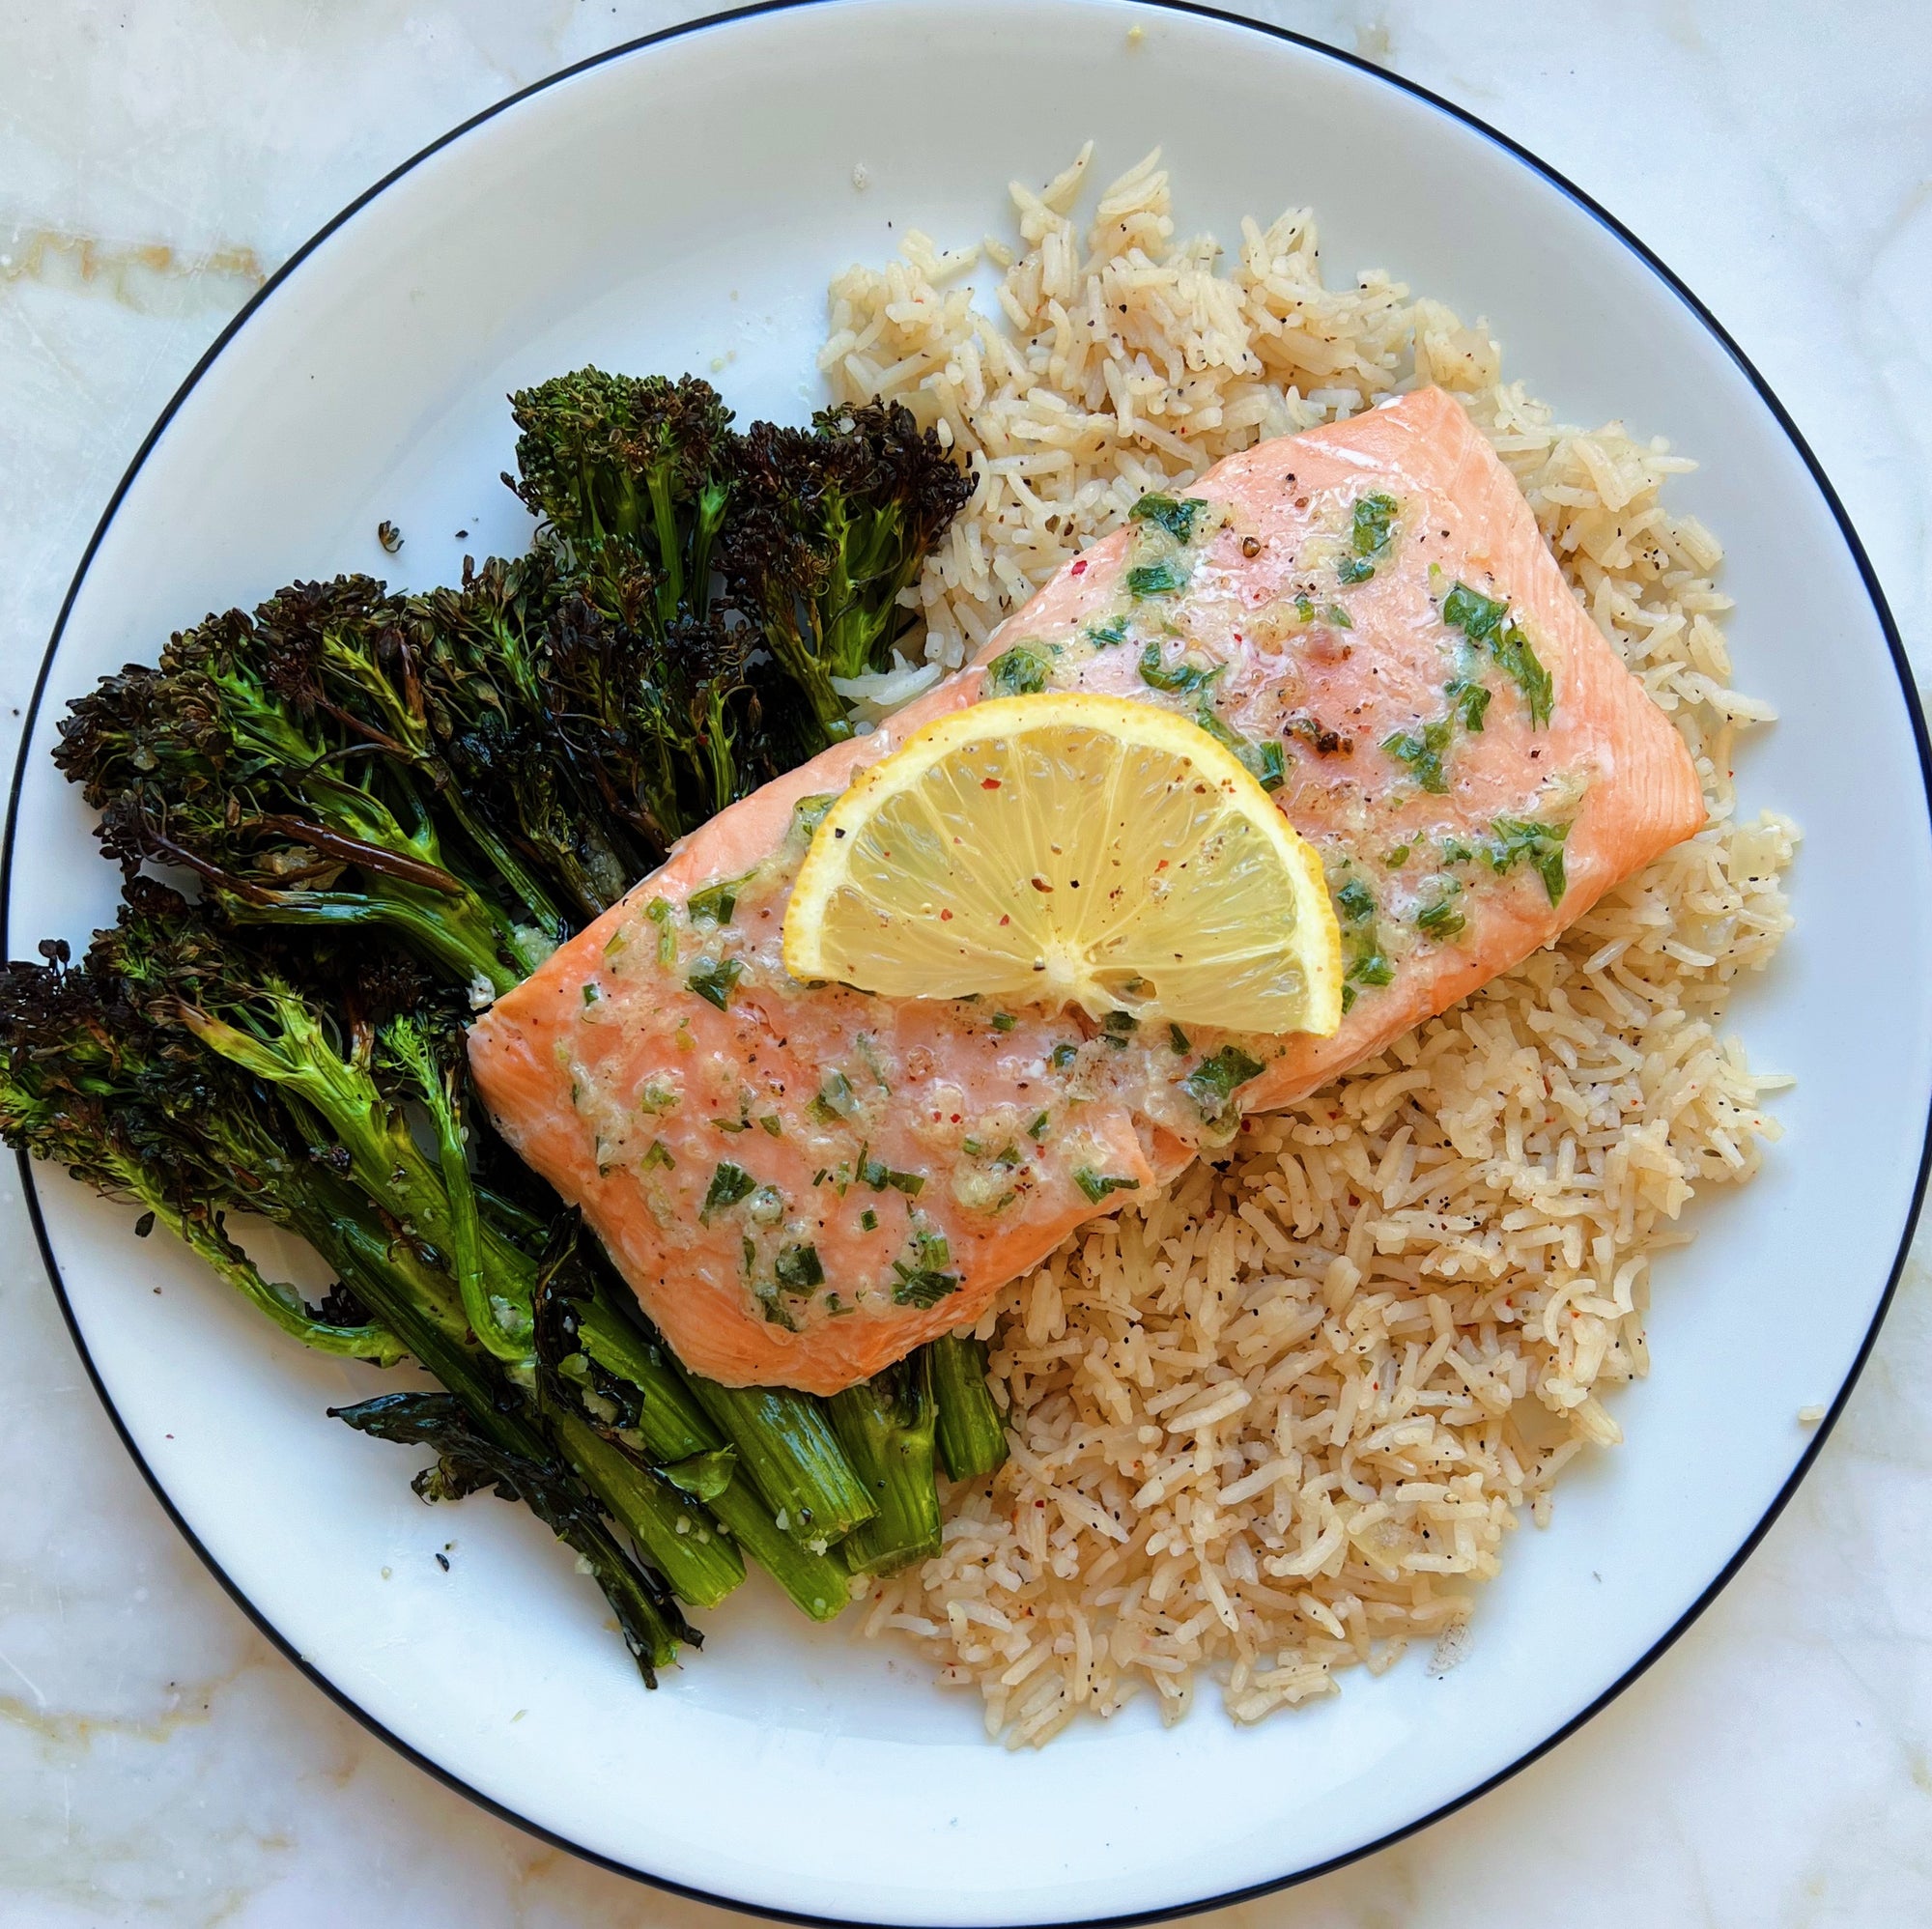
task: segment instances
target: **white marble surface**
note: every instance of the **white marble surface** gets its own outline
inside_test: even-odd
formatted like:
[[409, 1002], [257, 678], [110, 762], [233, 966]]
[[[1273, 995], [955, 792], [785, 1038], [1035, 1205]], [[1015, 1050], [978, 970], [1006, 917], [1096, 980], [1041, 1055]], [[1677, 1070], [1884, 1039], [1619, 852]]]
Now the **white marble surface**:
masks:
[[[336, 1710], [261, 1640], [168, 1526], [87, 1385], [35, 1259], [10, 1163], [0, 1169], [0, 1915], [3, 1925], [611, 1924], [726, 1921], [548, 1849], [419, 1774]], [[697, 10], [658, 0], [0, 0], [0, 749], [6, 752], [62, 594], [98, 512], [156, 411], [255, 282], [355, 192], [450, 124], [564, 63]], [[1915, 1262], [1866, 1376], [1806, 1488], [1726, 1595], [1663, 1660], [1582, 1735], [1455, 1819], [1349, 1870], [1222, 1918], [1302, 1929], [1463, 1929], [1463, 1925], [1906, 1925], [1932, 1922], [1932, 1282]], [[1920, 666], [1932, 664], [1932, 13], [1921, 0], [1284, 0], [1254, 11], [1383, 62], [1493, 121], [1603, 200], [1688, 276], [1783, 396], [1847, 500]]]

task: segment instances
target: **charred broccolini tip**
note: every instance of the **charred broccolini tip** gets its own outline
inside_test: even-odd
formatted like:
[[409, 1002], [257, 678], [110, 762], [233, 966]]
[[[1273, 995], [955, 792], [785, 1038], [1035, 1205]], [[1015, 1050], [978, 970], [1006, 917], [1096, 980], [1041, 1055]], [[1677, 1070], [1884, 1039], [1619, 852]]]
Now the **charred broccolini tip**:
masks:
[[309, 1305], [292, 1285], [268, 1279], [227, 1230], [229, 1213], [256, 1213], [299, 1234], [308, 1233], [322, 1209], [304, 1149], [289, 1145], [277, 1119], [247, 1081], [191, 1045], [154, 1029], [115, 976], [90, 959], [75, 968], [64, 942], [43, 944], [43, 964], [9, 963], [0, 974], [0, 1134], [10, 1146], [57, 1164], [105, 1195], [139, 1206], [143, 1233], [159, 1224], [178, 1235], [222, 1278], [291, 1336], [322, 1351], [390, 1366], [405, 1355], [399, 1339], [365, 1313], [352, 1290], [339, 1286], [319, 1305]]
[[728, 596], [754, 619], [775, 657], [808, 700], [823, 745], [850, 734], [845, 706], [831, 681], [889, 668], [892, 644], [912, 619], [897, 599], [915, 582], [926, 555], [974, 491], [976, 480], [902, 405], [875, 400], [860, 407], [821, 411], [808, 431], [756, 423], [741, 441], [732, 517], [719, 548]]
[[712, 551], [731, 497], [734, 446], [730, 413], [711, 385], [697, 378], [626, 377], [587, 366], [512, 395], [510, 408], [521, 434], [516, 450], [520, 476], [510, 484], [588, 578], [605, 579], [610, 550], [632, 550], [645, 557], [655, 582], [655, 613], [661, 626], [682, 610], [702, 617], [711, 599]]
[[374, 926], [393, 933], [460, 980], [505, 990], [539, 962], [562, 933], [558, 913], [526, 868], [470, 815], [431, 733], [417, 659], [403, 632], [404, 607], [367, 578], [346, 577], [327, 583], [296, 583], [249, 613], [232, 610], [172, 638], [156, 668], [129, 666], [73, 702], [61, 724], [55, 762], [101, 813], [102, 845], [130, 871], [147, 861], [192, 872], [232, 920], [308, 927]]

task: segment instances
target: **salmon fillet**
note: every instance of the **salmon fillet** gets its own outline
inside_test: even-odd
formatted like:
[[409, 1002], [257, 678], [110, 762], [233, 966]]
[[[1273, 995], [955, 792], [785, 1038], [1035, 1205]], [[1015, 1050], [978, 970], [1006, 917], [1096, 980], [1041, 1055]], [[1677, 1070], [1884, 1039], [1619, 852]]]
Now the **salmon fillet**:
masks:
[[[504, 1136], [590, 1222], [682, 1361], [714, 1380], [835, 1392], [980, 1315], [996, 1293], [1086, 1221], [1172, 1177], [1253, 1112], [1301, 1097], [1545, 945], [1614, 885], [1704, 823], [1701, 788], [1683, 740], [1575, 602], [1514, 480], [1452, 397], [1425, 388], [1345, 422], [1264, 443], [1214, 466], [1182, 499], [1147, 497], [1132, 523], [1065, 567], [967, 666], [870, 735], [839, 745], [724, 812], [474, 1024], [469, 1052], [479, 1092]], [[1044, 687], [1098, 690], [1181, 709], [1236, 748], [1323, 860], [1343, 934], [1349, 1006], [1334, 1036], [1263, 1037], [974, 1002], [890, 1000], [790, 980], [779, 960], [783, 908], [821, 801], [925, 722], [992, 691]]]

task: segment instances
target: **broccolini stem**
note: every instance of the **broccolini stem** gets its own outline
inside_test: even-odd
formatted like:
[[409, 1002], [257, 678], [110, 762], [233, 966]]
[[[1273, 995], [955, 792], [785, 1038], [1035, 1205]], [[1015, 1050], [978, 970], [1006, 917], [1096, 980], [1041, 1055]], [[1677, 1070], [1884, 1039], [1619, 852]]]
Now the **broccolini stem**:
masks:
[[935, 1411], [927, 1355], [923, 1349], [905, 1362], [836, 1395], [827, 1404], [838, 1437], [874, 1500], [877, 1516], [855, 1528], [839, 1549], [854, 1573], [888, 1574], [940, 1551], [941, 1525], [935, 1477]]
[[741, 1469], [726, 1489], [710, 1503], [712, 1513], [750, 1557], [765, 1569], [787, 1596], [809, 1618], [823, 1622], [835, 1618], [851, 1601], [847, 1571], [840, 1546], [815, 1552], [777, 1527], [772, 1511]]
[[286, 1332], [309, 1347], [334, 1356], [362, 1359], [386, 1368], [408, 1356], [409, 1347], [383, 1324], [375, 1321], [351, 1327], [330, 1325], [310, 1317], [293, 1287], [267, 1280], [249, 1258], [214, 1223], [180, 1213], [134, 1174], [129, 1174], [129, 1188], [149, 1210], [222, 1278]]
[[489, 1291], [479, 1206], [469, 1169], [459, 1105], [456, 1065], [437, 1065], [419, 1027], [408, 1019], [398, 1019], [384, 1034], [390, 1048], [403, 1060], [415, 1079], [436, 1133], [449, 1226], [449, 1261], [470, 1327], [487, 1351], [527, 1374], [533, 1366], [530, 1318], [512, 1297]]
[[[319, 1247], [361, 1298], [400, 1334], [417, 1359], [463, 1405], [481, 1432], [502, 1448], [541, 1466], [554, 1463], [556, 1451], [521, 1409], [516, 1396], [494, 1376], [486, 1356], [451, 1334], [437, 1311], [418, 1263], [368, 1225], [348, 1202], [332, 1225], [314, 1230]], [[668, 1664], [691, 1632], [670, 1602], [653, 1602], [609, 1533], [588, 1520], [556, 1529], [589, 1565], [619, 1618], [649, 1682], [654, 1667]], [[631, 1531], [634, 1524], [604, 1491], [593, 1470], [579, 1463], [578, 1473], [585, 1489]], [[636, 1489], [628, 1479], [611, 1482], [614, 1491], [630, 1502]], [[649, 1503], [637, 1502], [639, 1526], [646, 1524]]]
[[948, 1474], [956, 1481], [988, 1476], [1005, 1463], [1009, 1452], [1004, 1419], [987, 1384], [987, 1351], [985, 1344], [966, 1333], [943, 1335], [924, 1349], [930, 1359], [930, 1375], [937, 1411], [937, 1445]]
[[725, 1388], [688, 1375], [685, 1383], [738, 1455], [740, 1467], [774, 1511], [779, 1530], [809, 1548], [830, 1546], [875, 1514], [874, 1504], [840, 1448], [821, 1406], [805, 1395], [776, 1387]]
[[[636, 1387], [640, 1393], [639, 1433], [648, 1457], [660, 1463], [674, 1462], [716, 1448], [722, 1438], [662, 1348], [603, 1297], [577, 1306], [578, 1342], [599, 1368]], [[812, 1619], [828, 1620], [840, 1611], [850, 1598], [845, 1568], [837, 1550], [815, 1553], [777, 1527], [772, 1509], [741, 1467], [722, 1493], [709, 1503], [712, 1514], [751, 1558], [765, 1568], [792, 1601]], [[768, 1451], [775, 1457], [787, 1452], [784, 1442], [774, 1439]], [[745, 1426], [755, 1429], [757, 1417], [747, 1415]]]
[[564, 1458], [664, 1575], [678, 1598], [703, 1608], [716, 1604], [742, 1583], [745, 1574], [744, 1560], [702, 1505], [633, 1461], [586, 1422], [562, 1409], [554, 1409], [548, 1419]]
[[[210, 880], [225, 912], [236, 922], [306, 926], [369, 925], [394, 931], [408, 946], [462, 984], [486, 983], [494, 995], [504, 995], [543, 962], [554, 947], [532, 930], [527, 936], [503, 930], [469, 894], [455, 901], [370, 877], [366, 893], [261, 889], [214, 874]], [[513, 966], [501, 955], [507, 949], [518, 960]]]

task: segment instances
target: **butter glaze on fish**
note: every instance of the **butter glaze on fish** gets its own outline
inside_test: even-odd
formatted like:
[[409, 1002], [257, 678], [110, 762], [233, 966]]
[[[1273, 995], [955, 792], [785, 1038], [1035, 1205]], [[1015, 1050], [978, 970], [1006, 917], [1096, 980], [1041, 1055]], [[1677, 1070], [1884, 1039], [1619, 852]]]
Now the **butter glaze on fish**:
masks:
[[[1426, 388], [1352, 419], [1236, 454], [1066, 566], [964, 667], [871, 735], [838, 746], [725, 811], [475, 1024], [469, 1046], [479, 1091], [506, 1138], [595, 1228], [681, 1360], [717, 1380], [834, 1392], [964, 1323], [1081, 1224], [1171, 1178], [1248, 1112], [1292, 1103], [1520, 960], [1705, 819], [1697, 775], [1680, 736], [1574, 601], [1514, 480], [1452, 397]], [[809, 837], [810, 807], [927, 721], [998, 689], [1044, 685], [1125, 695], [1196, 715], [1239, 750], [1326, 863], [1350, 972], [1350, 1007], [1334, 1036], [1271, 1038], [1151, 1023], [1110, 1032], [1072, 1012], [879, 998], [795, 983], [778, 962], [783, 906]]]

